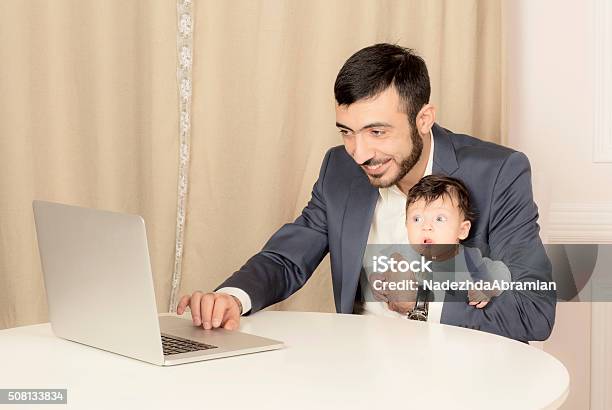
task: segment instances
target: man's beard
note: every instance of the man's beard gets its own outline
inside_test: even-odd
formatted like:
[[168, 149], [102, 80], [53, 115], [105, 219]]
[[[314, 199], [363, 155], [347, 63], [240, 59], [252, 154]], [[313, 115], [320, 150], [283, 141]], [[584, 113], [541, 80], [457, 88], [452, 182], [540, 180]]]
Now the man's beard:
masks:
[[[400, 170], [396, 177], [390, 181], [383, 181], [381, 178], [385, 175], [379, 176], [381, 177], [368, 175], [371, 184], [377, 188], [388, 188], [398, 183], [401, 179], [407, 175], [412, 168], [416, 165], [419, 160], [423, 150], [423, 141], [415, 126], [414, 128], [413, 126], [411, 135], [412, 149], [408, 157], [404, 158], [399, 164]], [[375, 165], [373, 164], [369, 164], [368, 161], [362, 165]]]

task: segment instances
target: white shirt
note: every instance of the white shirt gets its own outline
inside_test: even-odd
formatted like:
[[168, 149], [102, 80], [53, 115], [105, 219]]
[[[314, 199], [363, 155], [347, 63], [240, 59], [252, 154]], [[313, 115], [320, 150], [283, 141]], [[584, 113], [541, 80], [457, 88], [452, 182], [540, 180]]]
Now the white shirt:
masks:
[[[367, 244], [408, 244], [407, 232], [405, 226], [405, 216], [406, 195], [401, 192], [396, 185], [389, 188], [380, 188], [377, 202], [368, 238]], [[386, 316], [401, 317], [406, 317], [389, 309], [386, 302], [364, 302], [364, 313]], [[234, 296], [240, 300], [243, 308], [243, 314], [248, 313], [252, 307], [250, 296], [240, 288], [230, 287], [225, 287], [217, 290], [218, 293], [226, 293]], [[428, 321], [439, 323], [443, 302], [429, 302], [429, 310]], [[430, 150], [424, 176], [431, 175], [433, 166], [434, 141], [432, 132], [430, 130]], [[363, 281], [360, 281], [362, 288], [362, 295], [365, 290]]]
[[[406, 195], [395, 185], [388, 188], [379, 188], [379, 197], [377, 201], [367, 243], [368, 245], [377, 244], [409, 244], [405, 223], [406, 215]], [[406, 316], [389, 309], [388, 304], [384, 302], [373, 301], [368, 281], [365, 275], [365, 269], [363, 269], [360, 276], [360, 284], [362, 293], [365, 297], [364, 308], [364, 314], [369, 314], [402, 318]], [[442, 302], [429, 302], [428, 322], [439, 323], [442, 309]], [[429, 156], [425, 171], [423, 176], [431, 175], [433, 167], [434, 139], [430, 130], [431, 142]], [[364, 257], [363, 265], [368, 262]]]

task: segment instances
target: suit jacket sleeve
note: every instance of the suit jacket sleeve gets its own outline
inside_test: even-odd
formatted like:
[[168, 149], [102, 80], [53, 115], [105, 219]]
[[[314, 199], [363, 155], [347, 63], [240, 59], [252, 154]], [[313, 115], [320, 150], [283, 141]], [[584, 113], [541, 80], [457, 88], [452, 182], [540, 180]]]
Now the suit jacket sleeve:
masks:
[[328, 251], [327, 220], [326, 204], [323, 189], [326, 174], [332, 151], [326, 153], [319, 176], [313, 187], [311, 198], [299, 217], [293, 223], [285, 224], [270, 238], [261, 251], [248, 260], [241, 268], [220, 285], [217, 289], [225, 287], [236, 287], [245, 291], [251, 297], [252, 307], [250, 313], [254, 313], [270, 305], [282, 301], [301, 288], [310, 277]]
[[[538, 212], [532, 196], [530, 166], [527, 157], [519, 152], [514, 152], [505, 161], [498, 174], [492, 198], [488, 240], [491, 259], [500, 260], [509, 268], [513, 282], [552, 282], [551, 265], [539, 236]], [[494, 297], [484, 309], [477, 309], [465, 303], [465, 292], [457, 292], [453, 295], [448, 294], [444, 302], [455, 301], [460, 303], [445, 303], [440, 322], [490, 332], [523, 341], [548, 339], [555, 321], [556, 291], [530, 290], [507, 290], [497, 297]]]

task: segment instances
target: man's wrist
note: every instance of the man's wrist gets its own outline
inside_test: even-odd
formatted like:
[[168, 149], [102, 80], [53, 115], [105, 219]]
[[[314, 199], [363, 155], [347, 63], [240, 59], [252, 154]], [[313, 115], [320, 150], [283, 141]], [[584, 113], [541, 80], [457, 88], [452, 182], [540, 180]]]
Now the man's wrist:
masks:
[[239, 308], [239, 314], [242, 315], [243, 311], [243, 307], [241, 302], [238, 297], [234, 296], [235, 295], [230, 295], [234, 300], [237, 304]]
[[215, 293], [222, 293], [227, 294], [236, 298], [239, 302], [239, 307], [241, 307], [241, 315], [248, 314], [251, 310], [252, 305], [251, 304], [251, 300], [249, 295], [243, 290], [239, 288], [235, 287], [223, 287], [216, 290]]

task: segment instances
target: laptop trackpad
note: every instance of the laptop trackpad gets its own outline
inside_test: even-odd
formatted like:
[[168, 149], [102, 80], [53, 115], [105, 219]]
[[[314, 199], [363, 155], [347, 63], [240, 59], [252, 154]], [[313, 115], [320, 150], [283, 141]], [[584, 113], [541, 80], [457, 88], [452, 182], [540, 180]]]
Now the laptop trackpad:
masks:
[[[161, 332], [172, 336], [176, 336], [204, 343], [211, 344], [218, 346], [219, 337], [223, 335], [223, 340], [227, 341], [228, 335], [234, 335], [237, 333], [221, 329], [214, 329], [206, 330], [199, 326], [194, 326], [192, 320], [174, 316], [159, 316], [160, 330]], [[228, 338], [233, 340], [233, 337]]]
[[195, 327], [190, 319], [187, 319], [175, 316], [158, 316], [160, 328], [161, 332], [166, 332], [173, 329], [182, 329], [186, 328]]

